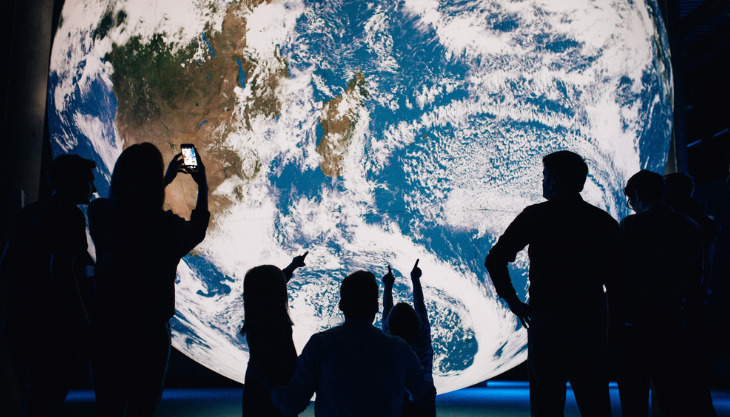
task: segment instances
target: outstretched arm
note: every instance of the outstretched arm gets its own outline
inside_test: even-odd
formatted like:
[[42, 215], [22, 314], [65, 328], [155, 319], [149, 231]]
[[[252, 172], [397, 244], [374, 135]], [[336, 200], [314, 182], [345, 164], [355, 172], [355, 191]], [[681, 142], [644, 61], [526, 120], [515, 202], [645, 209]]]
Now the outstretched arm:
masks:
[[177, 235], [171, 239], [171, 244], [175, 245], [178, 256], [182, 257], [190, 251], [197, 245], [205, 239], [210, 217], [208, 209], [208, 187], [205, 167], [199, 156], [198, 161], [198, 171], [187, 171], [183, 165], [182, 154], [177, 154], [169, 164], [164, 177], [164, 182], [165, 186], [169, 185], [176, 177], [179, 172], [190, 174], [192, 178], [196, 183], [198, 187], [196, 206], [192, 212], [189, 221], [181, 221], [177, 231]]
[[196, 183], [198, 187], [198, 192], [195, 210], [202, 212], [208, 212], [208, 188], [206, 170], [199, 153], [198, 154], [198, 169], [195, 171], [189, 171], [184, 167], [182, 153], [178, 153], [173, 158], [168, 165], [166, 172], [163, 179], [164, 185], [166, 187], [173, 182], [179, 172], [190, 174], [192, 178]]
[[309, 254], [307, 250], [303, 255], [301, 255], [294, 257], [289, 265], [282, 270], [286, 278], [287, 284], [291, 278], [292, 278], [293, 274], [296, 269], [301, 267], [306, 266], [305, 261], [306, 256]]
[[384, 288], [383, 303], [382, 326], [382, 330], [388, 332], [387, 319], [389, 314], [393, 307], [393, 300], [392, 291], [394, 283], [395, 278], [392, 272], [391, 267], [392, 266], [388, 265], [388, 273], [382, 277]]
[[429, 324], [428, 314], [426, 309], [422, 286], [420, 280], [422, 273], [421, 269], [418, 266], [419, 260], [418, 258], [411, 272], [411, 277], [413, 288], [413, 298], [414, 308], [417, 314], [423, 323]]
[[195, 152], [198, 154], [198, 167], [197, 171], [191, 171], [189, 172], [191, 176], [196, 183], [198, 187], [198, 192], [196, 204], [196, 210], [208, 212], [208, 186], [207, 181], [206, 170], [202, 160], [199, 153]]

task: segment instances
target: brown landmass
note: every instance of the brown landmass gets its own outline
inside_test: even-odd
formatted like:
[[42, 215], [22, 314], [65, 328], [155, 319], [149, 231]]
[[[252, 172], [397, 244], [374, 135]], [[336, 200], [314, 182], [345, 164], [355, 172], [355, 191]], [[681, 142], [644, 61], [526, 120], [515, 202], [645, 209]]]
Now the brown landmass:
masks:
[[[359, 119], [358, 108], [363, 105], [364, 100], [369, 96], [366, 87], [366, 81], [364, 76], [359, 70], [348, 84], [345, 91], [340, 95], [324, 103], [321, 113], [320, 119], [323, 135], [316, 150], [323, 158], [320, 167], [325, 175], [332, 177], [341, 176], [344, 166], [344, 158], [352, 139], [354, 132], [354, 128]], [[353, 107], [344, 112], [339, 108], [346, 102], [351, 105], [351, 101], [355, 102]]]
[[[194, 143], [206, 167], [211, 192], [229, 177], [237, 176], [245, 181], [256, 175], [261, 165], [254, 152], [244, 156], [245, 160], [224, 142], [238, 118], [233, 110], [235, 105], [234, 87], [239, 84], [238, 59], [246, 75], [245, 84], [251, 84], [253, 96], [246, 105], [243, 122], [250, 127], [249, 118], [254, 115], [277, 116], [282, 106], [274, 93], [281, 77], [288, 77], [287, 62], [276, 54], [281, 67], [266, 71], [261, 71], [257, 77], [251, 77], [258, 63], [242, 55], [246, 44], [246, 19], [239, 10], [253, 7], [264, 2], [260, 0], [243, 0], [229, 4], [220, 33], [206, 30], [206, 39], [216, 55], [208, 54], [207, 58], [196, 63], [191, 56], [200, 46], [209, 49], [200, 39], [182, 49], [177, 55], [167, 54], [178, 60], [166, 65], [156, 62], [158, 79], [131, 69], [135, 59], [159, 59], [149, 53], [159, 50], [145, 43], [136, 52], [140, 57], [121, 49], [115, 63], [112, 50], [111, 65], [127, 65], [127, 71], [113, 80], [115, 92], [119, 100], [121, 93], [126, 94], [126, 100], [120, 99], [115, 122], [125, 148], [135, 143], [148, 142], [155, 144], [162, 153], [166, 165], [180, 150], [180, 143]], [[181, 175], [167, 188], [165, 207], [182, 216], [187, 216], [196, 204], [197, 186], [188, 175]], [[210, 210], [213, 218], [235, 200], [241, 200], [245, 194], [242, 189], [236, 189], [228, 196], [210, 196]], [[243, 165], [256, 168], [244, 172]], [[176, 45], [168, 45], [169, 50]]]

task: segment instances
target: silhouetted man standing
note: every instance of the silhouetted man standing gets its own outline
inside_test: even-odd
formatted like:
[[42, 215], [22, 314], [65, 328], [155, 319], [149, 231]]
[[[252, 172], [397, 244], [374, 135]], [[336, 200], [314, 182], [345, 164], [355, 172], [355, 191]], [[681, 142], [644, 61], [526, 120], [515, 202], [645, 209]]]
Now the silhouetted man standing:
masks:
[[[489, 252], [485, 263], [498, 295], [504, 299], [511, 310], [528, 330], [528, 359], [531, 412], [533, 416], [562, 416], [564, 411], [566, 382], [570, 381], [581, 413], [585, 416], [611, 416], [610, 401], [605, 365], [605, 351], [607, 334], [607, 316], [604, 286], [612, 276], [616, 263], [618, 243], [618, 223], [605, 212], [583, 201], [580, 195], [587, 176], [588, 168], [581, 156], [569, 151], [559, 151], [543, 157], [543, 195], [548, 201], [527, 207], [510, 225]], [[514, 261], [517, 253], [529, 245], [529, 305], [519, 300], [509, 276], [508, 264]]]
[[626, 270], [610, 289], [610, 307], [613, 321], [619, 324], [618, 337], [622, 352], [619, 366], [618, 385], [624, 417], [647, 416], [649, 411], [648, 397], [650, 382], [653, 383], [659, 407], [665, 416], [686, 416], [686, 384], [688, 349], [688, 339], [683, 314], [684, 303], [688, 294], [696, 293], [701, 286], [703, 273], [702, 234], [697, 224], [689, 218], [676, 212], [665, 204], [665, 185], [663, 176], [643, 169], [629, 179], [624, 191], [628, 199], [628, 205], [637, 213], [622, 220], [620, 226], [623, 246], [626, 250]]
[[52, 162], [48, 172], [48, 178], [54, 190], [52, 197], [31, 204], [23, 209], [16, 218], [0, 264], [0, 272], [9, 290], [10, 303], [4, 329], [9, 340], [12, 358], [24, 402], [24, 416], [57, 416], [69, 389], [69, 379], [85, 338], [88, 324], [87, 309], [84, 298], [84, 270], [91, 262], [87, 249], [85, 217], [77, 205], [89, 203], [92, 195], [96, 190], [93, 183], [95, 162], [73, 155], [61, 155]]
[[273, 390], [273, 403], [287, 416], [296, 415], [305, 409], [312, 396], [316, 391], [315, 413], [316, 417], [400, 417], [403, 411], [404, 389], [408, 389], [416, 404], [423, 406], [432, 406], [435, 400], [435, 390], [432, 382], [427, 380], [417, 356], [403, 339], [386, 334], [372, 324], [379, 307], [378, 300], [379, 290], [373, 273], [359, 270], [345, 278], [341, 285], [339, 309], [345, 314], [345, 322], [341, 325], [312, 336], [298, 359], [293, 379], [284, 387], [278, 387]]
[[702, 233], [703, 241], [703, 274], [701, 286], [695, 287], [696, 291], [687, 295], [683, 312], [690, 339], [690, 344], [687, 391], [688, 395], [688, 406], [695, 417], [713, 417], [717, 415], [713, 404], [708, 381], [710, 349], [712, 329], [711, 316], [709, 309], [711, 291], [712, 267], [714, 259], [715, 247], [721, 228], [718, 222], [713, 219], [705, 210], [702, 204], [694, 198], [694, 178], [688, 174], [679, 172], [665, 175], [665, 179], [667, 187], [667, 202], [676, 212], [686, 215], [697, 223]]

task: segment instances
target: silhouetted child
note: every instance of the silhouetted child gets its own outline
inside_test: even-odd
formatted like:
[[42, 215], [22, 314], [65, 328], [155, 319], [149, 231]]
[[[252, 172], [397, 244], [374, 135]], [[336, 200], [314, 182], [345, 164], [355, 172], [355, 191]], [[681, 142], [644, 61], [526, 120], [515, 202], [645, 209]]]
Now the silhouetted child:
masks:
[[284, 415], [273, 405], [269, 392], [256, 375], [265, 375], [268, 381], [276, 385], [285, 385], [293, 375], [297, 355], [292, 338], [292, 323], [289, 314], [286, 284], [291, 278], [295, 269], [305, 266], [304, 260], [308, 252], [296, 257], [283, 271], [272, 265], [263, 265], [252, 268], [245, 274], [243, 296], [245, 320], [240, 333], [246, 337], [250, 356], [244, 383], [242, 402], [243, 417], [280, 417]]
[[[392, 290], [395, 279], [389, 264], [388, 272], [383, 278], [384, 287], [382, 328], [386, 332], [403, 338], [411, 347], [417, 355], [422, 366], [427, 380], [433, 382], [432, 370], [433, 366], [433, 353], [430, 323], [426, 308], [420, 279], [422, 272], [418, 266], [419, 260], [417, 260], [410, 274], [413, 288], [413, 300], [414, 308], [407, 303], [399, 303], [393, 306]], [[435, 415], [435, 406], [426, 408], [414, 404], [409, 400], [405, 400], [403, 416], [414, 416], [425, 417]]]
[[85, 282], [85, 266], [93, 263], [87, 251], [86, 220], [78, 205], [88, 204], [94, 192], [94, 174], [95, 162], [75, 155], [61, 155], [53, 161], [48, 171], [48, 178], [54, 191], [52, 196], [29, 205], [22, 210], [15, 219], [8, 242], [0, 262], [0, 274], [9, 291], [9, 304], [4, 329], [9, 342], [13, 363], [24, 402], [23, 416], [58, 416], [69, 389], [69, 380], [80, 353], [85, 347], [88, 329], [87, 301], [83, 298]]
[[[185, 255], [204, 239], [209, 221], [206, 172], [201, 160], [196, 171], [188, 171], [183, 165], [182, 155], [178, 154], [172, 159], [165, 174], [162, 156], [153, 143], [134, 144], [124, 150], [116, 162], [112, 175], [109, 199], [96, 199], [88, 209], [90, 231], [97, 253], [96, 277], [97, 281], [92, 323], [94, 350], [93, 366], [98, 415], [111, 416], [133, 415], [151, 417], [161, 397], [170, 350], [170, 320], [175, 313], [175, 285], [177, 264]], [[180, 172], [190, 174], [198, 187], [197, 203], [188, 221], [163, 208], [165, 189]]]

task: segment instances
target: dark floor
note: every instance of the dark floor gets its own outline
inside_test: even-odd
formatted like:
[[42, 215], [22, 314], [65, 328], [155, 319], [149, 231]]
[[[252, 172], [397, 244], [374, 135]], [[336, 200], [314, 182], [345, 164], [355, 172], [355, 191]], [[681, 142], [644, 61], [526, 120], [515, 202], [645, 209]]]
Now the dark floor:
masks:
[[[487, 388], [469, 388], [437, 396], [437, 412], [439, 417], [488, 417], [529, 416], [529, 401], [527, 384], [523, 382], [490, 382]], [[157, 417], [231, 417], [241, 415], [241, 388], [217, 388], [213, 389], [166, 389], [162, 402], [158, 410]], [[64, 411], [64, 417], [89, 417], [94, 415], [94, 397], [92, 391], [73, 391], [67, 398]], [[720, 417], [730, 417], [730, 391], [713, 391], [714, 404]], [[571, 390], [569, 388], [565, 411], [565, 417], [580, 416]], [[616, 386], [611, 385], [611, 397], [614, 417], [621, 416]], [[311, 404], [301, 416], [314, 416]]]

